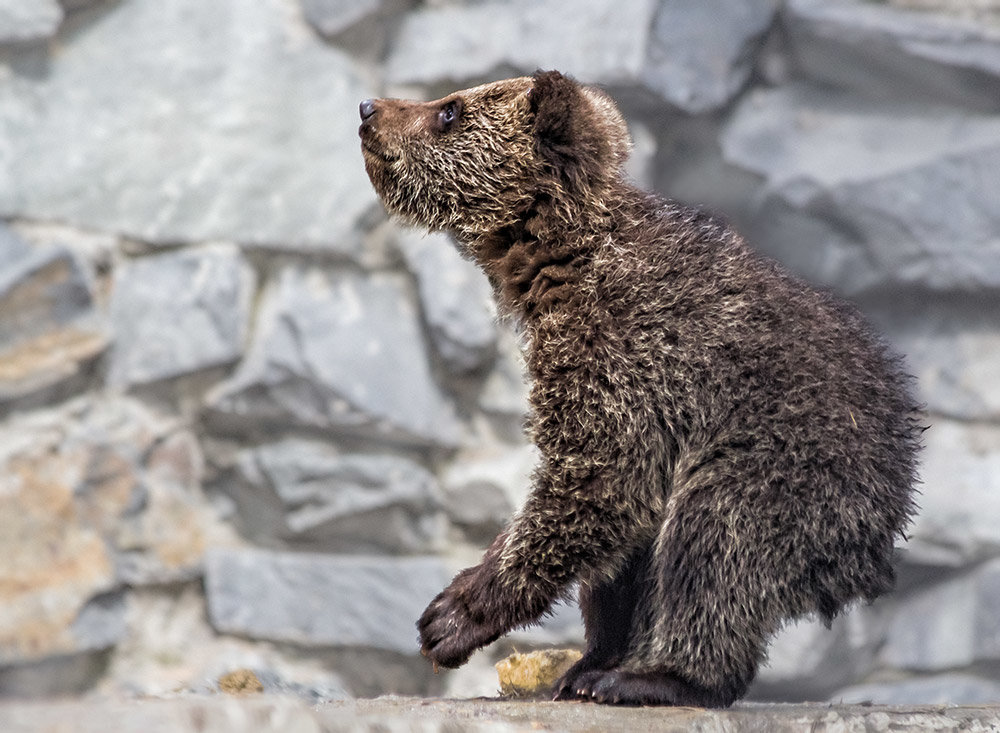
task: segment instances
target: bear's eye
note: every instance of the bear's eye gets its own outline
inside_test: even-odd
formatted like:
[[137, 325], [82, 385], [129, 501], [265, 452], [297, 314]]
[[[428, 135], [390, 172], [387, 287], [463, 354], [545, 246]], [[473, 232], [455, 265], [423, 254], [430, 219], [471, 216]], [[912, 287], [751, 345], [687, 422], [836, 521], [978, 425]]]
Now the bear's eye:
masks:
[[443, 105], [437, 113], [437, 127], [440, 132], [447, 132], [457, 121], [461, 112], [461, 105], [459, 100], [451, 100]]

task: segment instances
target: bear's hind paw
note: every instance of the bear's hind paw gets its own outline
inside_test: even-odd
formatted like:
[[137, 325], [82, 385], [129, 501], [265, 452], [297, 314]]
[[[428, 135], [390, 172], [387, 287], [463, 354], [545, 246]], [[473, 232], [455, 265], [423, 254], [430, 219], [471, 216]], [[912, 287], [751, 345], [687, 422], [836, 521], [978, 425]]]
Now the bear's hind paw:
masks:
[[601, 662], [592, 655], [586, 653], [574, 663], [555, 683], [552, 688], [553, 694], [552, 700], [557, 701], [564, 700], [587, 699], [590, 697], [580, 694], [577, 690], [581, 687], [580, 680], [587, 675], [606, 671], [612, 664], [605, 660]]
[[732, 699], [718, 691], [706, 689], [689, 683], [670, 673], [660, 672], [629, 672], [618, 669], [585, 671], [573, 681], [572, 694], [558, 699], [578, 698], [605, 704], [633, 706], [655, 706], [660, 705], [710, 707], [723, 707], [731, 703]]

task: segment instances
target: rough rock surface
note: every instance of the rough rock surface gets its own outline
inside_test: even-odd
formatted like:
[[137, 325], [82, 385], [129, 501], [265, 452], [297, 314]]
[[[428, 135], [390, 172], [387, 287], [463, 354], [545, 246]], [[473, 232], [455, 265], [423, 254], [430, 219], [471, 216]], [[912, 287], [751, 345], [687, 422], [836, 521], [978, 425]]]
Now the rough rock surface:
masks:
[[445, 506], [452, 521], [470, 533], [470, 538], [488, 544], [523, 501], [530, 485], [530, 477], [537, 460], [537, 452], [533, 446], [527, 445], [486, 456], [481, 452], [461, 458], [445, 472], [442, 479], [446, 499]]
[[995, 329], [997, 311], [993, 293], [986, 292], [965, 298], [945, 297], [929, 298], [924, 295], [897, 298], [879, 314], [877, 325], [884, 333], [891, 334], [891, 340], [898, 351], [906, 356], [908, 368], [917, 380], [916, 386], [919, 395], [931, 413], [962, 421], [979, 421], [996, 423], [1000, 418], [1000, 360], [991, 357], [1000, 351], [1000, 338]]
[[376, 12], [385, 4], [384, 0], [302, 0], [302, 8], [307, 20], [322, 33], [327, 36], [335, 36]]
[[[689, 6], [681, 12], [680, 4], [671, 0], [639, 0], [583, 2], [576, 5], [576, 12], [567, 16], [555, 0], [516, 0], [505, 3], [484, 3], [428, 9], [408, 16], [388, 63], [388, 78], [396, 83], [460, 81], [480, 78], [502, 69], [513, 68], [522, 73], [531, 73], [537, 68], [569, 69], [582, 80], [613, 85], [642, 87], [686, 113], [701, 113], [723, 107], [741, 88], [751, 75], [755, 54], [776, 12], [778, 0], [758, 0], [736, 4], [714, 0]], [[561, 32], [578, 39], [574, 44], [551, 44], [545, 28], [561, 25]], [[449, 60], [457, 55], [464, 57], [460, 72]], [[489, 36], [478, 36], [478, 28], [489, 25]]]
[[224, 239], [277, 248], [355, 252], [360, 242], [355, 220], [375, 203], [355, 145], [356, 122], [344, 109], [354, 109], [364, 94], [362, 82], [348, 57], [297, 30], [289, 21], [289, 2], [266, 0], [247, 6], [236, 0], [179, 0], [165, 4], [156, 0], [131, 0], [94, 19], [48, 60], [44, 75], [25, 69], [0, 80], [0, 142], [8, 151], [0, 176], [0, 215], [49, 219], [123, 233], [155, 243]]
[[991, 560], [967, 574], [912, 594], [899, 609], [889, 625], [884, 648], [880, 652], [880, 659], [886, 666], [910, 670], [939, 671], [958, 669], [979, 662], [986, 663], [1000, 661], [1000, 616], [996, 612], [1000, 599], [1000, 560]]
[[[942, 108], [895, 107], [818, 92], [807, 87], [793, 86], [779, 89], [754, 91], [741, 102], [721, 139], [727, 161], [764, 177], [764, 188], [752, 224], [753, 238], [762, 248], [794, 269], [840, 291], [857, 294], [867, 290], [916, 285], [936, 290], [975, 290], [1000, 287], [1000, 215], [991, 203], [1000, 193], [1000, 116], [972, 114]], [[933, 214], [943, 208], [950, 212], [945, 218]]]
[[912, 530], [914, 539], [912, 551], [917, 554], [936, 548], [939, 562], [954, 567], [996, 556], [1000, 547], [1000, 426], [974, 428], [959, 422], [936, 419], [928, 432], [923, 471], [924, 490], [920, 502], [922, 510], [915, 520]]
[[451, 576], [440, 559], [433, 557], [405, 558], [324, 555], [309, 553], [280, 553], [249, 549], [211, 550], [206, 557], [206, 589], [210, 618], [217, 631], [264, 639], [310, 645], [370, 647], [410, 655], [415, 650], [414, 621], [427, 603], [438, 593]]
[[35, 41], [50, 37], [54, 34], [63, 18], [63, 10], [57, 0], [0, 0], [0, 43]]
[[134, 401], [99, 402], [77, 401], [63, 409], [19, 419], [0, 429], [0, 552], [6, 560], [0, 572], [0, 665], [110, 647], [125, 634], [122, 587], [125, 583], [168, 582], [190, 576], [199, 566], [204, 545], [204, 510], [199, 501], [199, 457], [197, 444], [183, 430], [169, 429]]
[[51, 387], [76, 375], [105, 350], [108, 341], [107, 330], [95, 307], [93, 287], [85, 267], [71, 251], [62, 247], [34, 248], [6, 227], [0, 225], [0, 404]]
[[450, 238], [442, 234], [426, 234], [411, 230], [402, 236], [398, 248], [410, 271], [416, 275], [422, 310], [429, 327], [431, 341], [450, 372], [463, 374], [476, 371], [486, 366], [496, 355], [497, 335], [495, 325], [496, 315], [491, 288], [482, 272], [471, 262], [461, 257]]
[[831, 701], [835, 704], [917, 705], [966, 705], [991, 704], [1000, 699], [1000, 683], [965, 674], [942, 674], [894, 682], [861, 684], [840, 690]]
[[[610, 83], [632, 81], [640, 75], [644, 61], [645, 41], [655, 8], [654, 0], [602, 0], [577, 4], [573, 13], [565, 14], [565, 6], [555, 0], [512, 0], [463, 6], [450, 6], [416, 11], [405, 18], [395, 45], [387, 61], [386, 72], [391, 83], [452, 83], [485, 77], [500, 69], [515, 69], [522, 73], [531, 73], [538, 68], [556, 68], [570, 70], [581, 79]], [[549, 31], [557, 22], [561, 32], [576, 41], [571, 44], [548, 43]], [[452, 62], [456, 57], [463, 58], [460, 66]], [[488, 35], [479, 32], [485, 27], [490, 29]]]
[[[986, 111], [1000, 111], [1000, 25], [896, 8], [886, 3], [865, 2], [861, 0], [787, 0], [784, 16], [800, 71], [822, 82], [848, 88], [877, 99], [925, 100], [938, 103], [945, 101]], [[963, 3], [954, 3], [955, 10]]]
[[[326, 552], [380, 552], [425, 553], [435, 550], [443, 531], [441, 495], [436, 478], [424, 468], [408, 459], [383, 454], [343, 454], [329, 444], [292, 439], [242, 452], [239, 461], [240, 475], [249, 484], [248, 493], [259, 499], [246, 508], [244, 521], [253, 524], [268, 523], [264, 516], [272, 513], [274, 528], [256, 527], [266, 542], [269, 534], [298, 547], [322, 548]], [[263, 505], [274, 508], [269, 512]]]
[[148, 383], [234, 362], [241, 355], [248, 329], [255, 274], [234, 247], [214, 247], [169, 253], [139, 259], [120, 268], [116, 274], [111, 305], [112, 326], [116, 335], [110, 367], [109, 380], [112, 384], [129, 385]]
[[679, 12], [681, 3], [672, 0], [660, 1], [653, 24], [642, 81], [676, 107], [690, 113], [704, 113], [721, 107], [737, 94], [750, 77], [755, 56], [779, 4], [777, 0], [756, 0], [734, 3], [723, 0], [703, 0], [684, 12]]
[[0, 724], [11, 733], [32, 733], [68, 725], [82, 733], [106, 731], [109, 720], [114, 720], [120, 730], [140, 730], [152, 733], [191, 729], [212, 733], [248, 729], [286, 733], [334, 733], [369, 730], [435, 731], [439, 730], [500, 733], [538, 729], [571, 733], [598, 730], [610, 733], [631, 733], [642, 729], [675, 732], [695, 730], [710, 733], [741, 730], [765, 730], [777, 733], [797, 733], [802, 730], [887, 732], [901, 730], [928, 732], [963, 730], [979, 733], [995, 730], [1000, 721], [996, 707], [828, 705], [740, 705], [720, 711], [685, 708], [625, 708], [568, 703], [500, 701], [484, 699], [467, 701], [394, 697], [325, 703], [311, 707], [294, 699], [268, 696], [238, 697], [219, 696], [212, 698], [187, 698], [133, 702], [81, 703], [77, 702], [9, 703], [0, 706]]
[[791, 701], [824, 699], [840, 688], [854, 680], [862, 678], [871, 670], [877, 639], [873, 629], [877, 628], [877, 621], [867, 608], [854, 608], [836, 619], [829, 628], [818, 619], [804, 618], [788, 625], [775, 636], [769, 649], [767, 662], [761, 667], [749, 694], [751, 699]]
[[[255, 339], [234, 377], [219, 388], [209, 400], [216, 412], [245, 420], [283, 422], [315, 427], [340, 429], [395, 441], [453, 445], [459, 437], [459, 424], [453, 408], [434, 379], [421, 336], [419, 319], [400, 277], [391, 274], [364, 276], [347, 271], [332, 276], [318, 269], [290, 268], [283, 270], [261, 306]], [[405, 369], [406, 381], [399, 379], [399, 369]]]

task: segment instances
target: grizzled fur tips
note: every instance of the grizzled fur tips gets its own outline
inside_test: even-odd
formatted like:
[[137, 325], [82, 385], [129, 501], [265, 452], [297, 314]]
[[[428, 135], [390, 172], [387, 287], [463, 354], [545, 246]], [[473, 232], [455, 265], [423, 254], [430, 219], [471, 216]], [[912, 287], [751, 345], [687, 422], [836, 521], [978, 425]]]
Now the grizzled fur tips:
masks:
[[532, 382], [530, 432], [542, 455], [526, 505], [491, 545], [480, 564], [464, 571], [427, 607], [418, 624], [423, 654], [448, 668], [464, 663], [473, 651], [516, 627], [533, 623], [576, 583], [588, 641], [584, 657], [555, 685], [554, 696], [623, 704], [728, 705], [745, 693], [766, 653], [767, 640], [789, 619], [813, 612], [828, 620], [854, 599], [873, 599], [892, 587], [892, 548], [912, 517], [920, 429], [908, 377], [855, 310], [805, 284], [751, 251], [736, 232], [711, 216], [635, 189], [621, 171], [631, 146], [623, 117], [607, 95], [552, 71], [464, 90], [430, 103], [383, 99], [362, 102], [360, 133], [366, 169], [387, 209], [412, 224], [449, 232], [488, 275], [503, 310], [521, 321], [529, 342], [527, 365]]

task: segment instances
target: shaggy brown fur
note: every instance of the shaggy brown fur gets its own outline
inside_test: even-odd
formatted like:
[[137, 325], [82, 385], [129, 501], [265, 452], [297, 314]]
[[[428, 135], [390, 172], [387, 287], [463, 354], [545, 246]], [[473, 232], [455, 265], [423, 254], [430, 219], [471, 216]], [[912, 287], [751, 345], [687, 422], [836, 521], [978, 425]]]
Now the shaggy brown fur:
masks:
[[588, 642], [585, 656], [558, 682], [554, 696], [631, 704], [727, 705], [744, 694], [765, 654], [767, 640], [787, 619], [814, 612], [829, 620], [850, 600], [874, 598], [891, 587], [893, 546], [912, 514], [919, 430], [906, 376], [854, 311], [752, 253], [736, 232], [706, 214], [634, 189], [621, 174], [630, 143], [622, 117], [608, 97], [552, 71], [465, 90], [431, 103], [373, 99], [362, 103], [361, 143], [369, 176], [389, 210], [418, 225], [451, 232], [488, 275], [504, 308], [522, 320], [530, 341], [531, 433], [542, 455], [527, 504], [474, 567], [464, 571], [429, 605], [419, 622], [423, 653], [438, 665], [458, 667], [477, 649], [516, 627], [534, 622], [577, 582]]

